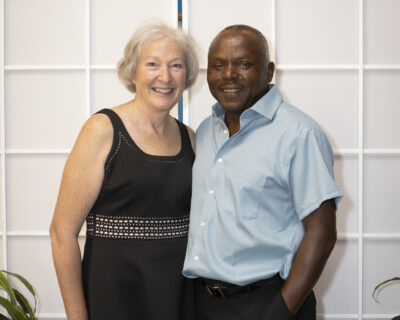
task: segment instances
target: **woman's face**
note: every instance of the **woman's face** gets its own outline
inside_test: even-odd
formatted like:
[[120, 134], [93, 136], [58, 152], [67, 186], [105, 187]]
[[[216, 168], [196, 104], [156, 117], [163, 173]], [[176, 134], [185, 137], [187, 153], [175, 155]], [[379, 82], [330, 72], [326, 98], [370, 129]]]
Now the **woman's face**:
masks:
[[181, 96], [185, 87], [186, 79], [186, 70], [184, 53], [180, 45], [175, 40], [169, 39], [160, 39], [151, 42], [144, 47], [134, 76], [134, 81], [136, 85], [136, 100], [145, 107], [161, 111], [169, 111], [177, 102]]

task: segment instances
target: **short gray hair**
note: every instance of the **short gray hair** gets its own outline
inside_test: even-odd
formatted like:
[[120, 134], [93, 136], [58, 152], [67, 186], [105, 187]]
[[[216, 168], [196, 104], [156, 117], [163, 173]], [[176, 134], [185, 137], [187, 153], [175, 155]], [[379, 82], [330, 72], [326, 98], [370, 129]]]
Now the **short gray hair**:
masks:
[[119, 79], [126, 87], [131, 92], [136, 92], [136, 85], [132, 82], [134, 74], [138, 65], [139, 59], [144, 47], [151, 42], [163, 38], [171, 39], [177, 41], [184, 53], [186, 69], [186, 80], [185, 89], [186, 89], [193, 85], [197, 77], [199, 68], [199, 62], [197, 52], [197, 46], [192, 37], [182, 30], [171, 27], [160, 21], [147, 23], [137, 29], [125, 46], [123, 58], [118, 62], [117, 69]]

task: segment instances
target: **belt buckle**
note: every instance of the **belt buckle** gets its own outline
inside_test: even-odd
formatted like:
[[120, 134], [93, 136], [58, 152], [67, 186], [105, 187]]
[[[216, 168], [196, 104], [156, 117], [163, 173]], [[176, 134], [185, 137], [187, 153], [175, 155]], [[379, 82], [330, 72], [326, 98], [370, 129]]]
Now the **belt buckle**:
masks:
[[[221, 298], [226, 298], [226, 297], [223, 293], [221, 288], [222, 287], [218, 285], [210, 286], [207, 284], [205, 286], [210, 295], [218, 297], [215, 293], [218, 292]], [[212, 290], [216, 290], [217, 291], [212, 291]]]

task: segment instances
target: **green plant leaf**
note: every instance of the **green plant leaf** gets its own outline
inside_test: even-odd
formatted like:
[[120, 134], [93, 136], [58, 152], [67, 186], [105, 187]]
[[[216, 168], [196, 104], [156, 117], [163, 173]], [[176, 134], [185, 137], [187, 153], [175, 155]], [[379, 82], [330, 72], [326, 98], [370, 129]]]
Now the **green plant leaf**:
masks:
[[16, 297], [21, 309], [24, 313], [25, 314], [29, 314], [31, 319], [34, 319], [34, 313], [29, 303], [25, 297], [16, 289], [14, 289], [14, 290]]
[[11, 320], [13, 319], [9, 318], [2, 314], [0, 314], [0, 320]]
[[373, 299], [377, 302], [379, 302], [376, 298], [376, 293], [379, 288], [383, 285], [390, 282], [395, 281], [396, 281], [400, 280], [400, 277], [396, 277], [389, 279], [382, 282], [375, 287], [373, 292], [372, 295]]
[[8, 272], [10, 271], [1, 270], [0, 273], [4, 272], [5, 273], [11, 275], [21, 281], [24, 285], [27, 288], [34, 298], [34, 307], [33, 312], [35, 315], [37, 304], [37, 300], [35, 292], [31, 284], [22, 276], [16, 273]]
[[26, 320], [26, 315], [25, 315], [14, 305], [8, 300], [3, 297], [0, 297], [0, 305], [4, 307], [7, 311], [13, 320]]
[[18, 279], [25, 285], [32, 295], [35, 295], [35, 292], [31, 284], [22, 276], [16, 273], [9, 272], [9, 271], [2, 270], [0, 271], [11, 275], [17, 278]]
[[3, 271], [0, 271], [0, 285], [8, 295], [10, 298], [12, 305], [16, 305], [16, 298], [13, 289], [9, 283], [6, 277], [4, 276]]

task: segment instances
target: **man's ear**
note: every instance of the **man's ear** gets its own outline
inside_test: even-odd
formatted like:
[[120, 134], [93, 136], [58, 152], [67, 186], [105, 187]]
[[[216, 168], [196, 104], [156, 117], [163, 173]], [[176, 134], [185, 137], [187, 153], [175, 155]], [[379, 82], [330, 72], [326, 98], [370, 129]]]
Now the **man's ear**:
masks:
[[273, 62], [269, 62], [267, 68], [267, 77], [268, 85], [272, 80], [274, 75], [275, 69], [275, 64]]

